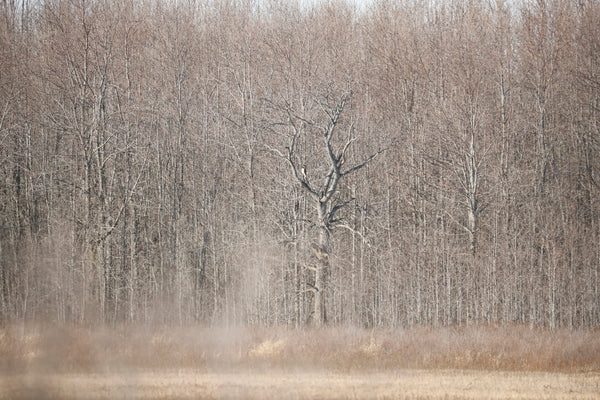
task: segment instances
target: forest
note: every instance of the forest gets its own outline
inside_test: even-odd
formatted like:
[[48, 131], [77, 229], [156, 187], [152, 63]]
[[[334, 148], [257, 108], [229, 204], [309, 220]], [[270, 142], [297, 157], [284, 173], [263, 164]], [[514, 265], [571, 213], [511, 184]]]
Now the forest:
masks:
[[181, 325], [394, 327], [517, 324], [546, 329], [599, 327], [600, 315], [600, 2], [596, 0], [376, 0], [363, 7], [343, 0], [308, 3], [297, 0], [5, 0], [0, 3], [0, 322], [21, 321], [85, 324], [155, 323]]

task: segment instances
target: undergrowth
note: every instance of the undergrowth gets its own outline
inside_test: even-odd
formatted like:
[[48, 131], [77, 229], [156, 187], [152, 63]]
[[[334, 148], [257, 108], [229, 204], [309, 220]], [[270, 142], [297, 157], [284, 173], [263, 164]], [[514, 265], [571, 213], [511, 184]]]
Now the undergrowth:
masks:
[[309, 368], [350, 371], [409, 369], [460, 369], [582, 372], [583, 371], [600, 371], [600, 332], [589, 330], [561, 330], [551, 331], [520, 326], [491, 326], [389, 329], [328, 328], [295, 330], [277, 327], [243, 328], [188, 327], [182, 328], [127, 326], [112, 328], [86, 328], [75, 326], [10, 325], [0, 328], [0, 370], [5, 373], [29, 371], [88, 372], [136, 368], [141, 369], [169, 369], [192, 368], [200, 369], [265, 368]]

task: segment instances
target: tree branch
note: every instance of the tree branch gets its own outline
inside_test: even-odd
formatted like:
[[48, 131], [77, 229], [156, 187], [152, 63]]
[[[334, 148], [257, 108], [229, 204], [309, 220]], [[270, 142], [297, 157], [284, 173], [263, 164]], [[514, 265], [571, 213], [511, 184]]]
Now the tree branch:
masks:
[[361, 163], [341, 173], [341, 176], [345, 176], [353, 173], [359, 170], [365, 166], [379, 155], [386, 151], [387, 151], [388, 148], [384, 148], [386, 149], [381, 149], [376, 152], [372, 154], [365, 160]]

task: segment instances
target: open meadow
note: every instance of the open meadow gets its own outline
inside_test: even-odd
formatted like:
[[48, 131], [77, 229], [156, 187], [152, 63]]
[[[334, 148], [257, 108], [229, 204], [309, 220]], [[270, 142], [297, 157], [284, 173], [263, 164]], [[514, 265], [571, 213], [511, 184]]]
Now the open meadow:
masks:
[[276, 328], [189, 328], [181, 329], [126, 327], [93, 330], [75, 327], [13, 327], [3, 329], [0, 338], [0, 399], [228, 399], [232, 398], [353, 399], [600, 399], [600, 335], [592, 331], [541, 331], [523, 327], [415, 328], [404, 330], [369, 330], [334, 328], [315, 330], [291, 330]]
[[2, 382], [2, 398], [29, 399], [37, 398], [44, 399], [224, 399], [237, 398], [262, 399], [437, 399], [600, 399], [600, 373], [555, 373], [442, 370], [407, 370], [376, 372], [279, 371], [275, 370], [223, 372], [190, 370], [113, 373], [70, 373], [20, 377], [3, 377]]

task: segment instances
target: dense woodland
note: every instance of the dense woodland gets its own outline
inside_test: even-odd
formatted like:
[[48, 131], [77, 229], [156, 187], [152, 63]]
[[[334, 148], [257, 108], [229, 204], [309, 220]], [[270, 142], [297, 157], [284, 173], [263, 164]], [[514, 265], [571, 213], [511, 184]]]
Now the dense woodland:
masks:
[[598, 327], [600, 319], [600, 4], [597, 0], [478, 1], [442, 0], [377, 1], [365, 8], [342, 1], [324, 1], [311, 5], [291, 0], [171, 1], [149, 0], [3, 0], [0, 9], [0, 321], [40, 320], [71, 323], [138, 323], [385, 326], [476, 324], [529, 324], [542, 327]]

